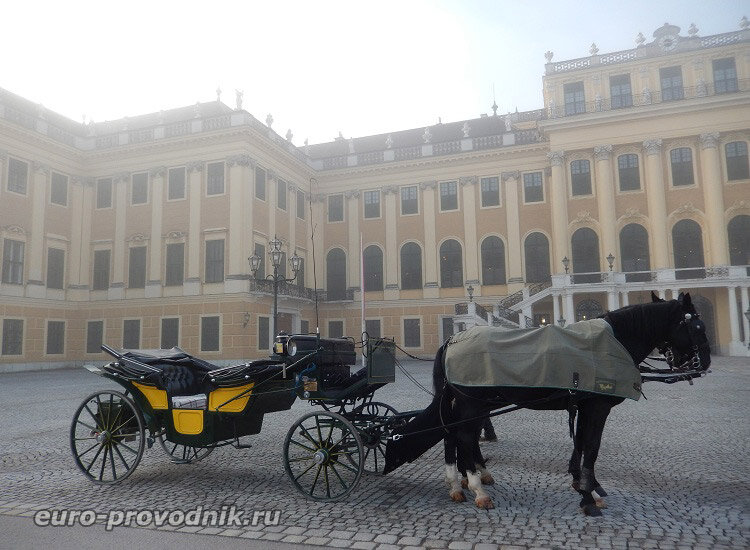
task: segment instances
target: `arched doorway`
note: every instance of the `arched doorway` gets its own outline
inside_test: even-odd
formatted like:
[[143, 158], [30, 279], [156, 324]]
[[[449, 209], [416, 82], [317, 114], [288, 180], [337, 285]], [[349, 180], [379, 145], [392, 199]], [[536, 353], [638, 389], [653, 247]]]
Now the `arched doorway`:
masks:
[[590, 299], [580, 301], [576, 307], [576, 321], [588, 320], [593, 319], [604, 313], [604, 311], [601, 305], [597, 300]]
[[626, 273], [626, 282], [641, 282], [651, 280], [651, 273], [641, 273], [650, 270], [650, 262], [648, 238], [648, 232], [644, 227], [636, 223], [632, 223], [623, 227], [620, 233], [620, 250], [622, 271]]
[[549, 243], [547, 238], [543, 233], [535, 232], [528, 235], [524, 242], [526, 283], [534, 283], [545, 282], [550, 279], [550, 270]]
[[714, 307], [710, 300], [704, 296], [691, 294], [691, 299], [694, 306], [704, 324], [706, 328], [706, 335], [712, 350], [712, 353], [717, 353], [716, 342]]
[[584, 227], [575, 231], [571, 238], [572, 261], [573, 265], [573, 273], [582, 273], [586, 275], [574, 275], [573, 280], [574, 283], [595, 283], [600, 282], [601, 278], [599, 274], [600, 270], [599, 249], [598, 236], [592, 229]]
[[705, 278], [705, 269], [686, 269], [684, 268], [704, 267], [705, 265], [702, 238], [702, 232], [698, 223], [689, 219], [679, 220], [673, 227], [672, 233], [674, 256], [674, 264], [676, 269], [675, 278], [679, 280], [684, 279]]
[[334, 248], [327, 254], [326, 261], [326, 269], [327, 295], [329, 300], [342, 300], [346, 298], [346, 256], [344, 251], [338, 248]]

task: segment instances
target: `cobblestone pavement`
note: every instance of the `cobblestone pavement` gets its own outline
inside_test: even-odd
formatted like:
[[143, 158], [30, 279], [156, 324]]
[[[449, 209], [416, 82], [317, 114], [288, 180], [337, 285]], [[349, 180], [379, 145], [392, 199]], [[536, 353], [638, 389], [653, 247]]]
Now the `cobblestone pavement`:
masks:
[[[69, 424], [76, 407], [89, 392], [115, 385], [82, 369], [2, 374], [0, 378], [0, 412], [3, 422], [0, 464], [0, 515], [32, 516], [35, 509], [91, 509], [106, 513], [113, 509], [167, 510], [216, 509], [232, 504], [249, 515], [255, 511], [280, 510], [280, 525], [224, 529], [181, 527], [186, 531], [249, 539], [331, 547], [373, 549], [421, 547], [458, 549], [513, 548], [749, 548], [750, 540], [750, 360], [715, 358], [712, 373], [694, 385], [646, 383], [646, 400], [623, 403], [609, 416], [596, 473], [610, 494], [603, 518], [585, 518], [578, 508], [579, 496], [572, 491], [566, 469], [571, 448], [565, 412], [520, 411], [493, 420], [501, 440], [482, 445], [497, 483], [488, 490], [498, 508], [486, 512], [470, 503], [456, 504], [450, 501], [443, 480], [442, 445], [386, 477], [364, 476], [353, 495], [343, 502], [321, 503], [308, 500], [294, 490], [282, 467], [282, 443], [290, 424], [312, 408], [299, 400], [291, 410], [266, 416], [261, 434], [248, 439], [253, 449], [220, 448], [202, 462], [190, 465], [171, 465], [158, 445], [147, 451], [135, 474], [117, 486], [94, 486], [74, 466], [68, 443]], [[431, 399], [400, 372], [397, 382], [378, 391], [377, 398], [403, 410], [423, 408]], [[412, 361], [403, 364], [423, 385], [430, 387], [431, 364]], [[111, 536], [120, 543], [129, 530], [115, 528]], [[28, 538], [33, 543], [35, 528], [29, 516]]]

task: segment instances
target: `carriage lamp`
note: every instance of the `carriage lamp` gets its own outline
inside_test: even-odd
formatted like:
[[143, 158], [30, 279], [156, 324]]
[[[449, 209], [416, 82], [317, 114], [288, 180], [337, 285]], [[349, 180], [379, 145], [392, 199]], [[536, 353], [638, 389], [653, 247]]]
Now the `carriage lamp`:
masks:
[[568, 274], [569, 272], [569, 267], [570, 261], [567, 256], [563, 256], [565, 257], [562, 259], [563, 266], [564, 264], [565, 273]]
[[609, 265], [609, 270], [612, 271], [615, 258], [612, 254], [611, 251], [606, 258], [607, 261]]
[[473, 297], [474, 289], [472, 285], [470, 285], [467, 288], [467, 290], [469, 297], [471, 303], [473, 301]]

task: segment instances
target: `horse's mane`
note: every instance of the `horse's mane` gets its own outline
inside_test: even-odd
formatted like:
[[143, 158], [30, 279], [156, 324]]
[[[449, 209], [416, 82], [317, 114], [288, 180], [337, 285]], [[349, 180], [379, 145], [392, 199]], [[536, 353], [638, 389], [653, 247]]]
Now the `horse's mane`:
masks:
[[655, 339], [664, 334], [671, 312], [677, 303], [674, 299], [669, 301], [630, 305], [616, 310], [610, 311], [600, 317], [605, 319], [612, 326], [615, 336], [628, 350], [635, 361], [639, 362], [648, 355], [656, 343]]

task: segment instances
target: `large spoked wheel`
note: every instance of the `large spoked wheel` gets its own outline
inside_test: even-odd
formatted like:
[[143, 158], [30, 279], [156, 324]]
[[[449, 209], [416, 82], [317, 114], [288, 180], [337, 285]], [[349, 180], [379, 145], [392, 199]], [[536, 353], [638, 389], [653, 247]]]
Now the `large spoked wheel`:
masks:
[[364, 470], [368, 473], [382, 474], [385, 466], [385, 453], [388, 436], [390, 432], [384, 421], [398, 413], [395, 408], [385, 403], [373, 401], [365, 405], [352, 420], [359, 433], [364, 449]]
[[74, 416], [70, 431], [70, 440], [71, 448], [76, 465], [89, 479], [96, 483], [107, 484], [117, 483], [128, 477], [135, 469], [141, 460], [145, 446], [145, 433], [144, 422], [141, 412], [130, 398], [117, 391], [99, 391], [87, 397], [79, 407]]
[[162, 433], [157, 436], [160, 445], [167, 455], [172, 463], [179, 464], [188, 464], [197, 462], [204, 459], [214, 450], [215, 446], [213, 445], [206, 447], [196, 447], [179, 444], [167, 440]]
[[284, 445], [284, 463], [287, 474], [297, 490], [313, 500], [328, 501], [340, 500], [350, 494], [360, 480], [364, 467], [363, 446], [357, 430], [352, 423], [337, 413], [320, 411], [307, 414], [294, 423], [287, 434]]

